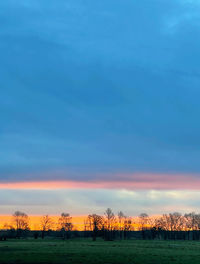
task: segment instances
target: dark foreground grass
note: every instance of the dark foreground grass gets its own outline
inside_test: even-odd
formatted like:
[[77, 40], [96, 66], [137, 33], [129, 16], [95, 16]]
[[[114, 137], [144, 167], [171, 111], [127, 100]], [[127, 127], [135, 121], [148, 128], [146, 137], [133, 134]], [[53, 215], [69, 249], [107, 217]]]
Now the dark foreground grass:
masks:
[[84, 264], [132, 264], [130, 263], [139, 264], [162, 264], [166, 263], [183, 264], [200, 264], [200, 242], [180, 241], [138, 241], [134, 240], [128, 241], [123, 241], [105, 242], [100, 240], [95, 242], [88, 240], [72, 240], [68, 241], [52, 240], [47, 239], [43, 241], [39, 240], [33, 240], [12, 240], [4, 242], [0, 242], [0, 264], [9, 263], [9, 264], [16, 263], [30, 263], [34, 264], [41, 263], [54, 263], [59, 264], [68, 263], [73, 264], [77, 263]]

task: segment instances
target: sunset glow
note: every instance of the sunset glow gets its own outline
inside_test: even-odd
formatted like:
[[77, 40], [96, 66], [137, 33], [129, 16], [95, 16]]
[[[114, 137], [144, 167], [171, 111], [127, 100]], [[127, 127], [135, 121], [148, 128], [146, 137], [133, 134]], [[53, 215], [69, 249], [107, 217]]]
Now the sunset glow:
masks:
[[[179, 175], [177, 174], [173, 175], [145, 174], [129, 175], [123, 174], [125, 175], [116, 175], [116, 178], [122, 178], [124, 177], [128, 180], [124, 181], [109, 181], [109, 179], [105, 181], [100, 180], [92, 181], [58, 181], [40, 181], [34, 182], [36, 181], [22, 182], [4, 182], [0, 183], [0, 189], [34, 189], [38, 190], [67, 189], [125, 189], [136, 190], [141, 189], [145, 190], [152, 189], [163, 189], [167, 190], [174, 189], [180, 190], [183, 189], [200, 190], [200, 180], [198, 175]], [[137, 180], [134, 179], [137, 178]]]
[[[29, 225], [31, 230], [41, 230], [41, 215], [33, 215], [29, 216]], [[84, 221], [86, 220], [87, 216], [73, 216], [73, 221], [74, 229], [77, 230], [84, 230]], [[1, 229], [5, 228], [6, 225], [11, 226], [12, 226], [13, 222], [13, 220], [12, 216], [8, 215], [0, 215], [0, 229], [3, 228]], [[51, 217], [53, 223], [52, 225], [52, 229], [55, 230], [58, 228], [58, 221], [60, 216], [50, 216], [50, 219]]]

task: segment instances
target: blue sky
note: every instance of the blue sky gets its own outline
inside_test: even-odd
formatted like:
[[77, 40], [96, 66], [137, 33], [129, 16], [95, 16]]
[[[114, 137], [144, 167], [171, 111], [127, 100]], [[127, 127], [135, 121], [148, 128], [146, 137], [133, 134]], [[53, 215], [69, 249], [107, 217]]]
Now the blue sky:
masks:
[[[166, 175], [187, 175], [199, 179], [200, 167], [199, 159], [200, 149], [200, 126], [199, 122], [200, 108], [199, 102], [200, 92], [200, 52], [200, 35], [199, 31], [200, 21], [200, 1], [156, 0], [104, 0], [98, 1], [82, 0], [1, 0], [0, 5], [0, 121], [0, 182], [20, 182], [44, 180], [69, 180], [86, 182], [93, 181], [117, 180], [124, 181], [133, 179], [137, 182], [137, 177], [128, 175], [152, 174], [160, 174], [166, 182]], [[105, 205], [111, 203], [112, 198], [106, 195]]]

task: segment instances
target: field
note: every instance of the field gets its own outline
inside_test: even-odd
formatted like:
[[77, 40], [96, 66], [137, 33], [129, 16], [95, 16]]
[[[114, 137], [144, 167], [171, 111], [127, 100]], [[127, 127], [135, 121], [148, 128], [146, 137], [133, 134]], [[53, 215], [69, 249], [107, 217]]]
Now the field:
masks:
[[46, 239], [45, 241], [28, 239], [30, 240], [18, 240], [0, 241], [0, 264], [9, 263], [33, 263], [56, 263], [60, 264], [64, 263], [97, 264], [132, 264], [130, 263], [139, 264], [154, 264], [171, 263], [178, 264], [178, 263], [191, 264], [200, 263], [200, 242], [182, 241], [138, 241], [134, 240], [130, 241], [123, 241], [105, 242], [101, 240], [94, 242], [87, 240], [72, 240], [68, 241], [54, 240], [50, 240]]

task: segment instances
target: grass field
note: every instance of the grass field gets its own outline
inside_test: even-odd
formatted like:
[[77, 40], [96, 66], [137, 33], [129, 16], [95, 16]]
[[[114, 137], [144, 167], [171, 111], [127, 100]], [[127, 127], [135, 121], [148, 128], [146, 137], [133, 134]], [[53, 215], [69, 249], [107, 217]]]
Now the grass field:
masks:
[[105, 242], [100, 240], [95, 242], [88, 240], [72, 240], [68, 241], [52, 240], [28, 240], [12, 240], [4, 242], [0, 242], [0, 264], [9, 263], [56, 263], [60, 264], [64, 263], [97, 264], [101, 263], [104, 264], [132, 264], [130, 263], [140, 264], [151, 263], [151, 264], [174, 263], [195, 264], [200, 262], [200, 242], [180, 241], [123, 241]]

